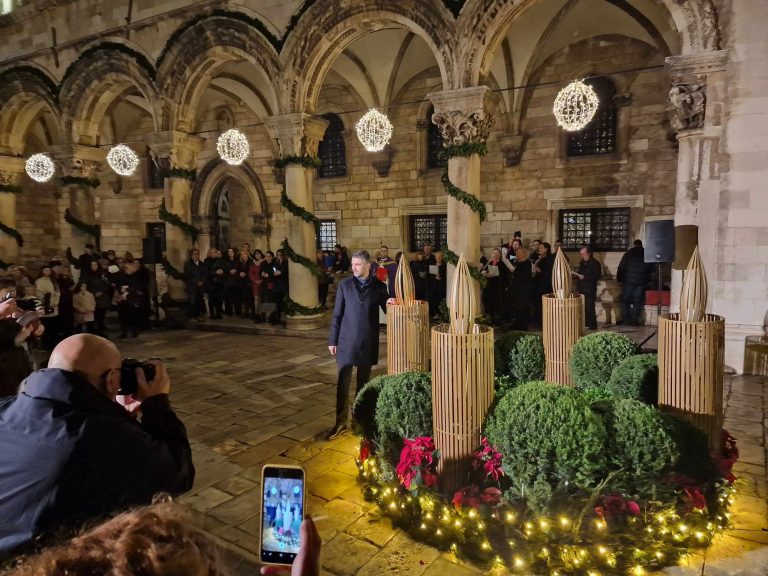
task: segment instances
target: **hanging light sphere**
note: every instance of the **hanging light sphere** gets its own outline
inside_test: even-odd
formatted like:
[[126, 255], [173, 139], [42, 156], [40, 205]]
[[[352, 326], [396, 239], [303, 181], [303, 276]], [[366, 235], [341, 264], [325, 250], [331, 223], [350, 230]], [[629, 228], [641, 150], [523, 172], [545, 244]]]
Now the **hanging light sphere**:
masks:
[[579, 80], [572, 82], [560, 91], [554, 101], [553, 112], [559, 126], [570, 132], [582, 130], [593, 118], [598, 108], [599, 100], [593, 88]]
[[122, 176], [132, 176], [139, 164], [139, 157], [131, 148], [122, 144], [112, 147], [107, 155], [107, 162], [114, 172]]
[[393, 132], [393, 127], [387, 116], [383, 114], [374, 108], [368, 111], [356, 124], [356, 131], [358, 138], [368, 152], [377, 152], [382, 150], [388, 144]]
[[236, 129], [229, 129], [220, 136], [217, 142], [217, 151], [221, 158], [230, 165], [240, 165], [248, 157], [250, 150], [249, 144], [245, 135]]
[[25, 164], [25, 171], [32, 179], [38, 182], [47, 182], [52, 178], [55, 172], [55, 167], [54, 163], [48, 155], [41, 153], [36, 153], [29, 157]]

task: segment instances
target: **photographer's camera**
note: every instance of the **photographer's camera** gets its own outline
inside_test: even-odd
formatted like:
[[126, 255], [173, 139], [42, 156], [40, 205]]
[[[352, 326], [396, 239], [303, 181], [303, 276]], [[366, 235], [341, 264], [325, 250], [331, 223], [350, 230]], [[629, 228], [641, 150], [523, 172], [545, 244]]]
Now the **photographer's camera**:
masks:
[[150, 363], [141, 361], [134, 358], [127, 358], [122, 360], [121, 369], [121, 384], [117, 394], [122, 395], [132, 395], [138, 393], [138, 382], [136, 372], [137, 367], [142, 369], [147, 382], [154, 380], [156, 376], [156, 366]]

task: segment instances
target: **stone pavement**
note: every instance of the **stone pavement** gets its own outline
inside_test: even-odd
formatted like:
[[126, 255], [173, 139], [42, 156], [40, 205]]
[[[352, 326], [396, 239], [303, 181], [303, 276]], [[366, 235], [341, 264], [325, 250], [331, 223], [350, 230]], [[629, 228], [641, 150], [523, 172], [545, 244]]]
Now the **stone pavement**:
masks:
[[[124, 356], [158, 356], [167, 363], [173, 382], [171, 401], [188, 427], [197, 473], [194, 488], [180, 500], [194, 510], [204, 528], [218, 541], [235, 575], [257, 574], [260, 513], [260, 472], [265, 462], [302, 463], [308, 474], [308, 510], [315, 516], [323, 542], [323, 575], [423, 575], [458, 576], [484, 573], [477, 568], [458, 562], [454, 557], [410, 540], [361, 497], [354, 457], [358, 446], [355, 438], [348, 434], [330, 443], [319, 438], [333, 424], [335, 400], [335, 361], [328, 355], [324, 334], [285, 335], [279, 328], [265, 334], [244, 334], [186, 330], [150, 332], [137, 339], [117, 341]], [[704, 553], [691, 556], [685, 566], [669, 568], [664, 573], [684, 575], [768, 575], [768, 512], [766, 508], [766, 432], [768, 409], [768, 379], [761, 377], [727, 377], [726, 427], [736, 436], [742, 456], [734, 471], [741, 479], [732, 528]], [[385, 371], [380, 364], [373, 375]]]

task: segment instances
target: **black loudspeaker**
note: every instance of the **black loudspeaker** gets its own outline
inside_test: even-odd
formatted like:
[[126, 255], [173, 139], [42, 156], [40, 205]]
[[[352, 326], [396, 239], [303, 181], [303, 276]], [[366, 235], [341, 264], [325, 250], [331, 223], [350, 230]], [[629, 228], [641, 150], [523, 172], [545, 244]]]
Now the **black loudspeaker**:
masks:
[[161, 239], [156, 237], [146, 238], [142, 239], [142, 247], [143, 257], [142, 259], [145, 264], [160, 264], [162, 259]]
[[687, 267], [694, 250], [698, 243], [698, 226], [694, 225], [680, 225], [675, 227], [675, 259], [673, 263], [673, 268], [679, 270], [685, 270]]
[[662, 263], [673, 262], [675, 259], [675, 228], [673, 219], [645, 222], [645, 263]]

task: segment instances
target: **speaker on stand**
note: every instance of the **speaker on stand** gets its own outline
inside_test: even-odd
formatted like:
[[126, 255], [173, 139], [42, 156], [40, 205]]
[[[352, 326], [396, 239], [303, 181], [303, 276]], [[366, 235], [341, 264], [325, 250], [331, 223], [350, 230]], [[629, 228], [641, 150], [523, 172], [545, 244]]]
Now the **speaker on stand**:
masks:
[[[657, 306], [657, 318], [660, 318], [662, 309], [662, 300], [661, 295], [663, 286], [661, 264], [675, 262], [675, 252], [676, 240], [674, 220], [659, 220], [645, 222], [645, 244], [644, 248], [645, 262], [656, 264], [658, 297]], [[640, 344], [640, 348], [657, 334], [654, 332]]]

